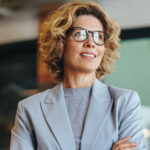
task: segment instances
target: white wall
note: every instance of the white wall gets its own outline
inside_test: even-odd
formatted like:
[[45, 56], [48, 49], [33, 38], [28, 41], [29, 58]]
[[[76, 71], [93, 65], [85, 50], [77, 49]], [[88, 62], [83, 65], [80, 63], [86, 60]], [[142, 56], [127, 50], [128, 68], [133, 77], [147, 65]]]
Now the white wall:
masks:
[[112, 17], [118, 22], [123, 29], [132, 28], [137, 28], [141, 27], [150, 26], [150, 16], [149, 18], [150, 12], [150, 0], [97, 0]]
[[27, 13], [23, 13], [17, 16], [18, 17], [13, 17], [5, 18], [1, 20], [0, 21], [0, 45], [2, 44], [14, 42], [18, 41], [22, 41], [26, 40], [35, 39], [38, 37], [38, 19], [31, 14]]
[[[150, 0], [94, 0], [101, 4], [108, 13], [109, 14], [119, 23], [122, 29], [133, 28], [138, 28], [148, 26], [150, 26], [150, 16], [149, 18], [150, 12]], [[22, 12], [18, 14], [17, 13], [17, 17], [13, 17], [2, 19], [0, 19], [0, 45], [6, 43], [8, 43], [23, 40], [27, 40], [34, 39], [38, 37], [38, 20], [31, 12], [27, 11], [28, 12]]]

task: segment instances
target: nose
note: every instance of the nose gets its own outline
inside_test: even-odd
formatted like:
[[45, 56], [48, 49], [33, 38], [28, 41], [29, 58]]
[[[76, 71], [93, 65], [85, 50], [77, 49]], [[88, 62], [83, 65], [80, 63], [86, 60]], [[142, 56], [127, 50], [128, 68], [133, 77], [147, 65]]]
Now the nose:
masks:
[[92, 33], [90, 33], [89, 32], [88, 37], [84, 42], [84, 46], [88, 48], [94, 48], [95, 46], [95, 44], [93, 40]]

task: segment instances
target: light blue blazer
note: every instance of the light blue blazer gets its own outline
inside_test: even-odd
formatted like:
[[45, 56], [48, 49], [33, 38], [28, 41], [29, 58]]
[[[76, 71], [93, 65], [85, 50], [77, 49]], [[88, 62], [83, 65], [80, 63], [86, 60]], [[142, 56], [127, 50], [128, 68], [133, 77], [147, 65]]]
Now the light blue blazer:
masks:
[[[138, 150], [145, 150], [145, 147], [143, 143], [143, 139], [142, 126], [141, 121], [142, 117], [140, 109], [140, 102], [138, 94], [134, 91], [117, 88], [112, 86], [108, 86], [102, 83], [96, 79], [93, 86], [90, 104], [89, 106], [84, 129], [81, 141], [81, 150], [111, 150], [112, 145], [117, 141], [122, 138], [129, 136], [131, 137], [131, 141], [138, 143]], [[75, 150], [75, 141], [72, 130], [71, 125], [68, 114], [63, 90], [63, 85], [64, 84], [60, 83], [53, 88], [40, 93], [34, 95], [23, 100], [19, 102], [14, 126], [11, 132], [11, 137], [10, 150]]]

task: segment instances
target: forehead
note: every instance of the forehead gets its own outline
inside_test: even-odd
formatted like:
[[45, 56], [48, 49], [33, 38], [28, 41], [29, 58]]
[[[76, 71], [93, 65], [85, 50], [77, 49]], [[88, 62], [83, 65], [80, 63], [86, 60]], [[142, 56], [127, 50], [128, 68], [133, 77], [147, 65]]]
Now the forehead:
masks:
[[85, 28], [89, 30], [103, 30], [103, 26], [101, 22], [99, 21], [101, 20], [99, 20], [95, 17], [91, 15], [81, 15], [77, 17], [73, 24], [73, 27], [81, 27]]

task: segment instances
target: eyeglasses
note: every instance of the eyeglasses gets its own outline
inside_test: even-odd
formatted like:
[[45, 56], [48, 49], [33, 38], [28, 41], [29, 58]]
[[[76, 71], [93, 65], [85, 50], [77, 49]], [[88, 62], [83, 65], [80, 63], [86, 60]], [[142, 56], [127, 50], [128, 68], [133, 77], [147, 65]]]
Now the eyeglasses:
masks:
[[71, 28], [70, 28], [68, 32], [72, 31], [70, 32], [72, 32], [72, 36], [74, 40], [80, 42], [84, 41], [89, 37], [89, 33], [92, 33], [93, 40], [96, 44], [102, 46], [100, 45], [104, 45], [105, 42], [108, 38], [108, 34], [102, 31], [93, 31], [87, 30], [81, 27], [73, 27]]

